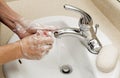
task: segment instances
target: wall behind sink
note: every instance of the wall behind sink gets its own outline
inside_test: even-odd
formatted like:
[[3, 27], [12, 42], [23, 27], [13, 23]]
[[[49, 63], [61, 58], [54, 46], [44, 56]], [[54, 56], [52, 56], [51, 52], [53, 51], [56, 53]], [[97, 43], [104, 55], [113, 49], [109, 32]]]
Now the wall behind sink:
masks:
[[5, 0], [7, 2], [14, 1], [16, 0]]
[[120, 2], [116, 0], [92, 0], [94, 3], [101, 11], [114, 25], [120, 32]]

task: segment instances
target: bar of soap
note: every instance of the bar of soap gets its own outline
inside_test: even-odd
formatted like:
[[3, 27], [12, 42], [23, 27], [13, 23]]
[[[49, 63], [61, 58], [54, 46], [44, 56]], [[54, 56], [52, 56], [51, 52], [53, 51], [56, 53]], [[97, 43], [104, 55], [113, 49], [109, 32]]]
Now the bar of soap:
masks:
[[96, 61], [96, 65], [99, 70], [106, 73], [111, 72], [115, 67], [117, 63], [119, 55], [118, 49], [112, 45], [107, 45], [109, 46], [103, 46], [103, 47], [97, 57]]

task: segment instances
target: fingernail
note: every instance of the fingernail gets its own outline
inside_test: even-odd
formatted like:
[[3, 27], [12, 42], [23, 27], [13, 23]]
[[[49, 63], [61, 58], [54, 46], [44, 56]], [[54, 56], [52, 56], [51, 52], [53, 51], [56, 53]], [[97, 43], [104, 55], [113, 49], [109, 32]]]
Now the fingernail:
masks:
[[46, 36], [48, 36], [48, 32], [47, 31], [43, 31], [43, 34]]

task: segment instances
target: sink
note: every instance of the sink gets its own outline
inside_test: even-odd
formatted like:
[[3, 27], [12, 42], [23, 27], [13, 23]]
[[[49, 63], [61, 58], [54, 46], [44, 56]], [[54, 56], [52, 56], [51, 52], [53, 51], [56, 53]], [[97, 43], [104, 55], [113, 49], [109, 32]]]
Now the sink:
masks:
[[[55, 39], [53, 46], [48, 55], [47, 55], [43, 58], [40, 60], [31, 60], [21, 59], [22, 63], [21, 65], [18, 61], [19, 60], [15, 60], [5, 64], [4, 66], [3, 64], [3, 71], [6, 78], [44, 78], [118, 78], [119, 74], [120, 71], [119, 70], [120, 68], [118, 63], [116, 67], [112, 72], [108, 73], [103, 73], [99, 71], [96, 67], [96, 63], [95, 63], [97, 55], [91, 54], [81, 43], [79, 39], [73, 36], [64, 36], [57, 39]], [[77, 27], [78, 29], [78, 21], [80, 21], [76, 18], [71, 17], [67, 16], [49, 16], [51, 17], [46, 17], [35, 20], [33, 23], [38, 23], [38, 22], [42, 24], [57, 26], [66, 27]], [[99, 29], [97, 35], [103, 46], [112, 44], [111, 40], [101, 31]], [[18, 36], [15, 34], [14, 34], [9, 41], [9, 43], [15, 42], [15, 41], [19, 40]], [[70, 70], [70, 72], [64, 72], [68, 70]], [[65, 69], [63, 72], [63, 68]]]

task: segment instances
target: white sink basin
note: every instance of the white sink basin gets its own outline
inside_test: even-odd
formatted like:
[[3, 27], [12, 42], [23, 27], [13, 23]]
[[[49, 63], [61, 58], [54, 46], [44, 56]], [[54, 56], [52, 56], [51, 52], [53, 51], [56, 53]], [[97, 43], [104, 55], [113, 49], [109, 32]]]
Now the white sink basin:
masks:
[[[118, 78], [119, 71], [118, 73], [119, 66], [117, 64], [117, 67], [110, 73], [103, 73], [97, 70], [95, 63], [96, 57], [96, 55], [92, 54], [80, 43], [79, 38], [75, 38], [74, 36], [68, 36], [64, 37], [61, 37], [61, 39], [57, 39], [54, 44], [54, 46], [48, 55], [46, 55], [43, 59], [36, 61], [34, 60], [33, 62], [32, 60], [20, 59], [22, 60], [22, 64], [19, 64], [18, 60], [13, 61], [8, 63], [3, 66], [3, 70], [6, 77], [7, 78]], [[52, 16], [50, 17], [42, 18], [34, 21], [34, 23], [39, 22], [43, 24], [58, 26], [62, 26], [63, 27], [67, 26], [74, 27], [78, 27], [78, 19], [70, 17], [64, 16]], [[107, 45], [112, 44], [110, 40], [107, 37], [107, 36], [100, 31], [98, 31], [98, 37], [102, 43], [104, 47], [104, 45]], [[72, 72], [68, 74], [63, 74], [60, 70], [60, 66], [62, 66], [63, 65], [70, 65], [71, 69], [72, 67]], [[15, 34], [14, 34], [10, 40], [9, 43], [14, 42], [19, 39]]]

